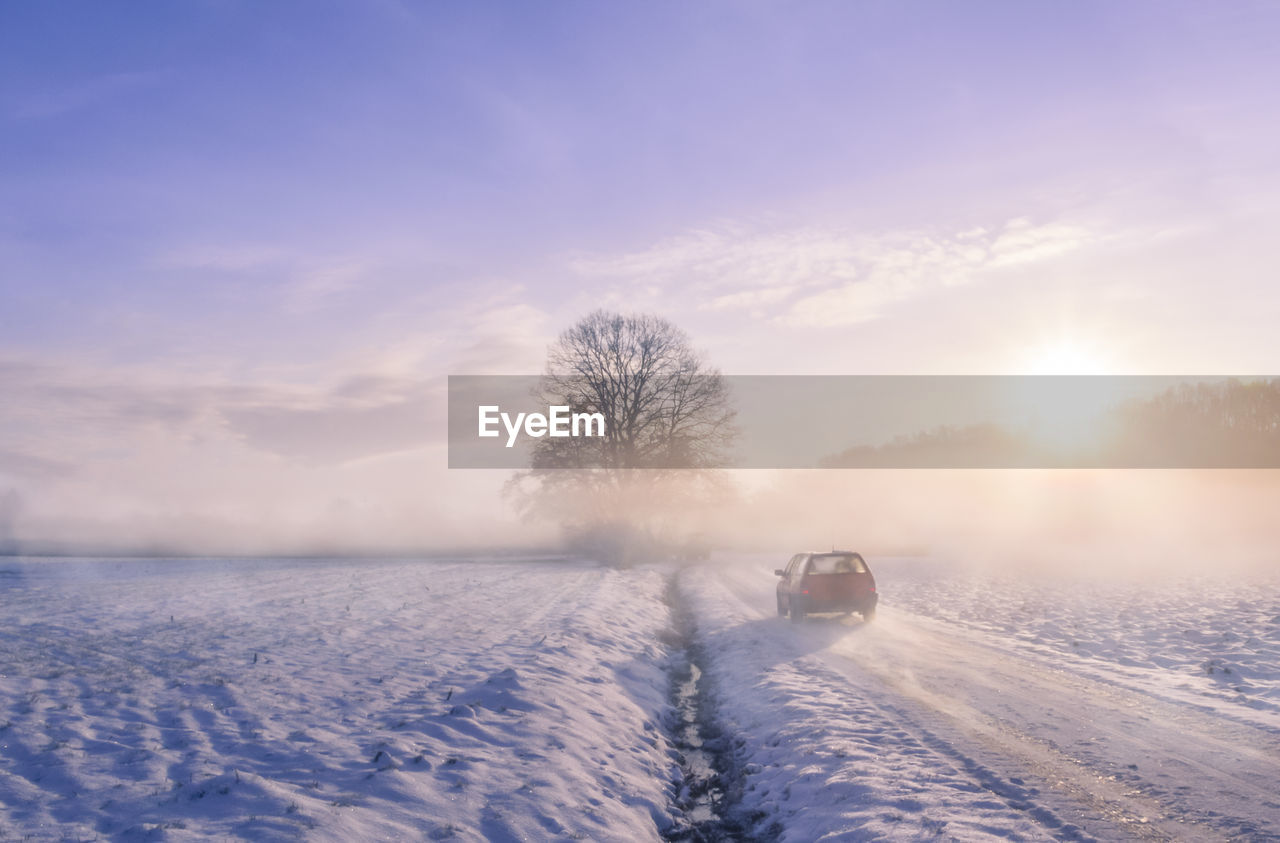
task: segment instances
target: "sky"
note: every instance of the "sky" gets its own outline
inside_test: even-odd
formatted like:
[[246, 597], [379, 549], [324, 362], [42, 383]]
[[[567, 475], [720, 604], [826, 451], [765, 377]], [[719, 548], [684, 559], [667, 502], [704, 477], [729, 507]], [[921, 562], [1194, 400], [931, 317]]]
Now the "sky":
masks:
[[1280, 224], [1280, 7], [1271, 3], [1023, 2], [257, 3], [253, 2], [6, 4], [0, 11], [0, 494], [0, 538], [239, 551], [464, 543], [532, 535], [495, 496], [501, 473], [447, 471], [443, 443], [445, 375], [538, 373], [556, 335], [593, 308], [658, 313], [686, 330], [711, 362], [729, 374], [1274, 374], [1280, 371], [1280, 293], [1274, 280]]

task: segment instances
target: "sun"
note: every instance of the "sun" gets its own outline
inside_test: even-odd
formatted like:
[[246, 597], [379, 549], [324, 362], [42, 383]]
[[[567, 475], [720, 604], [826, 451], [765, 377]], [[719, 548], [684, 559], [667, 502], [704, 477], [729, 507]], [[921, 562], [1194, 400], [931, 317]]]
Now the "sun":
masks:
[[1106, 416], [1122, 396], [1124, 379], [1101, 377], [1113, 373], [1113, 356], [1102, 344], [1077, 337], [1057, 336], [1031, 348], [1024, 359], [1023, 374], [1031, 377], [1015, 378], [1011, 387], [1030, 409], [1026, 419], [1029, 433], [1052, 451], [1064, 456], [1082, 455], [1097, 447]]
[[1077, 340], [1057, 340], [1042, 345], [1034, 349], [1029, 356], [1025, 370], [1026, 374], [1039, 375], [1101, 375], [1109, 372], [1108, 355], [1098, 345]]

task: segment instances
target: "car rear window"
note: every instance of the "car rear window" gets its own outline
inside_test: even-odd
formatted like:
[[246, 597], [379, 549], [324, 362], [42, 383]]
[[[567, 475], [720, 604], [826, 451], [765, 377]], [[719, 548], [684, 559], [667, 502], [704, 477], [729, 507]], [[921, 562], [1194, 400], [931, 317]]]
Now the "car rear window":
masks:
[[808, 574], [855, 573], [867, 573], [867, 568], [861, 557], [855, 554], [824, 554], [811, 557]]

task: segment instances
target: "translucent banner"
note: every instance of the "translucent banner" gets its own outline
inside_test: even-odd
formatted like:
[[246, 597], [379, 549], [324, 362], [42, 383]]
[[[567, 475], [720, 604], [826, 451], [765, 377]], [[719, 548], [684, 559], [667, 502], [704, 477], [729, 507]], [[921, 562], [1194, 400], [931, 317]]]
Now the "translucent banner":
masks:
[[872, 468], [1280, 468], [1280, 378], [1142, 376], [698, 376], [649, 382], [627, 373], [594, 381], [566, 376], [450, 376], [449, 381], [449, 464], [451, 468], [533, 469]]

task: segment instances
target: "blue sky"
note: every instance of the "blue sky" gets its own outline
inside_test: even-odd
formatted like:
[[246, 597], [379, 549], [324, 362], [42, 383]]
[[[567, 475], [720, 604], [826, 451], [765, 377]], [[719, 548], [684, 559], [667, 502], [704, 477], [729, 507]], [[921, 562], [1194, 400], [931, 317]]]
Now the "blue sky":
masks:
[[[167, 506], [171, 520], [245, 518], [245, 488], [276, 484], [273, 500], [300, 501], [277, 520], [304, 524], [336, 503], [412, 512], [419, 477], [442, 466], [433, 411], [445, 373], [538, 371], [547, 342], [594, 306], [659, 312], [686, 328], [713, 361], [732, 373], [1273, 373], [1280, 369], [1276, 293], [1280, 7], [1265, 3], [396, 3], [85, 3], [6, 5], [0, 12], [0, 371], [12, 400], [0, 413], [0, 486], [21, 492], [29, 528], [53, 529], [70, 510], [95, 512], [89, 536]], [[433, 473], [441, 485], [475, 483]]]

